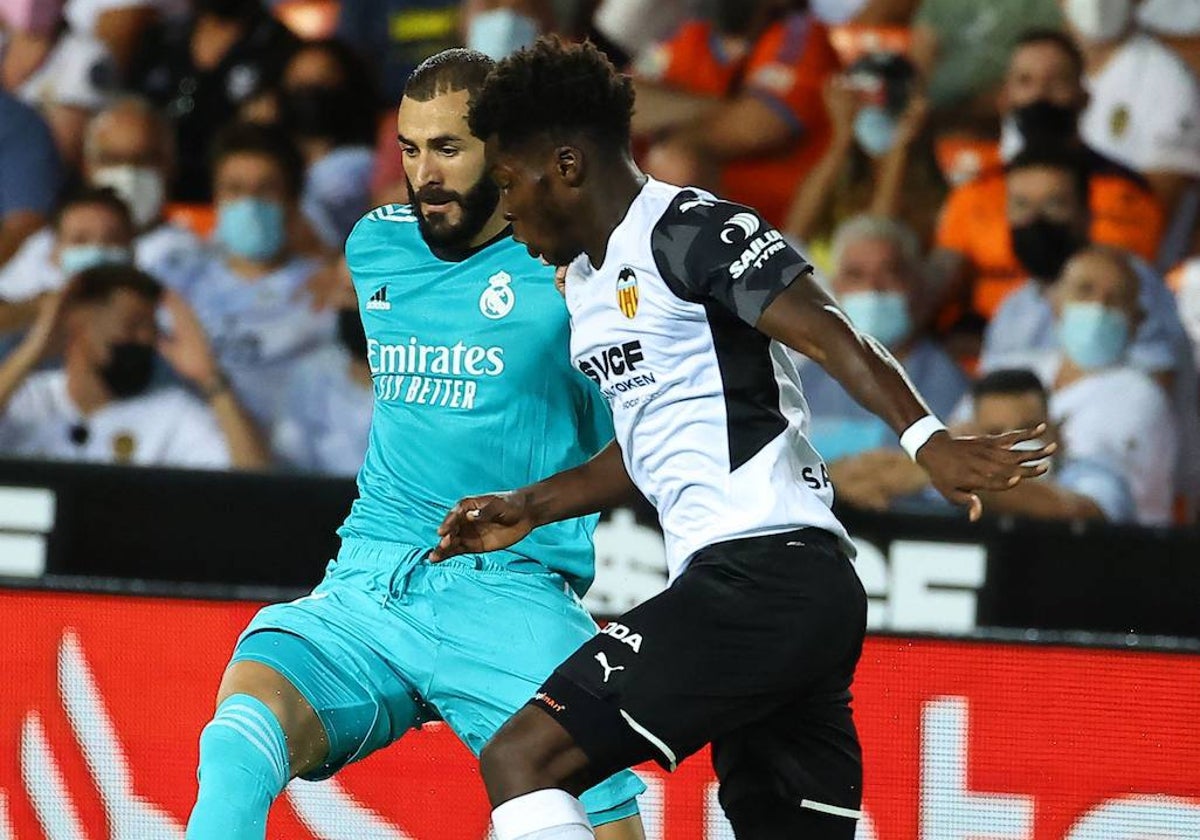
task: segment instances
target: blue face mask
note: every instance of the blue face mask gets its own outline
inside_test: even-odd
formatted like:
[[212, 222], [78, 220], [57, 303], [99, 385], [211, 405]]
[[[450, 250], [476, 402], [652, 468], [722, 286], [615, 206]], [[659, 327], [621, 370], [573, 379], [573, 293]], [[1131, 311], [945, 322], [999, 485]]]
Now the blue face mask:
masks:
[[131, 252], [126, 248], [114, 245], [83, 244], [63, 247], [59, 254], [59, 265], [65, 275], [69, 277], [95, 266], [113, 264], [130, 264], [132, 261]]
[[220, 204], [214, 238], [229, 254], [253, 261], [267, 261], [277, 256], [285, 244], [286, 234], [284, 208], [279, 204], [251, 197], [246, 197]]
[[469, 26], [467, 37], [467, 47], [486, 54], [495, 61], [499, 61], [520, 49], [533, 44], [538, 34], [538, 27], [536, 21], [511, 9], [502, 8], [480, 13], [474, 16]]
[[1130, 325], [1125, 313], [1096, 303], [1072, 302], [1064, 305], [1061, 317], [1057, 326], [1058, 338], [1065, 353], [1078, 367], [1088, 370], [1103, 368], [1116, 364], [1122, 357], [1129, 341]]
[[873, 105], [862, 108], [858, 113], [854, 122], [854, 132], [855, 140], [866, 153], [873, 157], [882, 156], [893, 148], [898, 127], [895, 117], [883, 107]]
[[906, 296], [900, 292], [867, 291], [850, 293], [841, 297], [839, 302], [844, 312], [858, 329], [874, 337], [888, 347], [894, 347], [910, 335], [912, 328], [911, 317]]

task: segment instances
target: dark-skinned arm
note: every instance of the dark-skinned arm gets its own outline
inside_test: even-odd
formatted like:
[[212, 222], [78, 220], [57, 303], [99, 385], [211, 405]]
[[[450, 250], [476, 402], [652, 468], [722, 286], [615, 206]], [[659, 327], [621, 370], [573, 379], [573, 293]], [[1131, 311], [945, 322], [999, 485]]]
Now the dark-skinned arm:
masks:
[[448, 513], [438, 531], [440, 542], [430, 556], [436, 562], [458, 554], [493, 551], [513, 545], [534, 529], [550, 523], [595, 513], [631, 500], [637, 491], [625, 468], [619, 447], [614, 440], [591, 459], [583, 464], [526, 487], [506, 493], [464, 498]]
[[[824, 368], [861, 405], [882, 419], [899, 435], [917, 421], [932, 414], [895, 358], [877, 340], [856, 330], [826, 292], [813, 279], [810, 272], [803, 272], [766, 307], [756, 325], [760, 331], [810, 358]], [[952, 503], [969, 506], [972, 521], [982, 515], [982, 504], [976, 490], [1000, 491], [1010, 488], [1022, 479], [1045, 473], [1045, 465], [1026, 465], [1053, 452], [1053, 445], [1035, 452], [1011, 450], [1013, 444], [1039, 436], [1042, 427], [997, 436], [953, 437], [945, 430], [934, 433], [916, 452], [916, 461], [929, 473], [932, 484]]]

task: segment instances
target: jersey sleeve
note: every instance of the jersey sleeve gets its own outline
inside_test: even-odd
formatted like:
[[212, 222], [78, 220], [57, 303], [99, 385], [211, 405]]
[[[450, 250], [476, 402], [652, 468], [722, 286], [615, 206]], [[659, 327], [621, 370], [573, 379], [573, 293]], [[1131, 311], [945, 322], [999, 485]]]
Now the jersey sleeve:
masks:
[[651, 233], [651, 246], [658, 271], [668, 287], [680, 299], [692, 302], [716, 301], [752, 327], [778, 295], [798, 277], [813, 271], [813, 266], [783, 239], [783, 235], [749, 207], [715, 199], [695, 191], [685, 190], [675, 197]]

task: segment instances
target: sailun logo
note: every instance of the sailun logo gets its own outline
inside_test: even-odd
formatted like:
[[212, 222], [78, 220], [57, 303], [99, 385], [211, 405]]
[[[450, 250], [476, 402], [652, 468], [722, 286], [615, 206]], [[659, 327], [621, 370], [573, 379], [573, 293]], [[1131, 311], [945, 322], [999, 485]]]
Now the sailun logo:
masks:
[[758, 218], [753, 213], [743, 212], [736, 214], [728, 219], [720, 235], [721, 242], [732, 245], [734, 241], [732, 237], [740, 233], [739, 240], [744, 241], [750, 238], [759, 228], [760, 224]]

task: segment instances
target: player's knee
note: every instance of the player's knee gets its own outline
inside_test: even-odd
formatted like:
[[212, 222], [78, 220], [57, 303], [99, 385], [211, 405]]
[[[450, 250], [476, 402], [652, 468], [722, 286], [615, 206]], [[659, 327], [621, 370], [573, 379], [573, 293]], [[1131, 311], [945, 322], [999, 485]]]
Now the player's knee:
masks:
[[254, 698], [244, 695], [235, 695], [223, 702], [212, 719], [200, 733], [198, 776], [203, 794], [219, 797], [250, 787], [272, 797], [282, 789], [290, 777], [286, 739], [280, 724], [270, 709]]
[[589, 786], [584, 780], [587, 776], [588, 766], [587, 758], [564, 729], [549, 717], [527, 708], [517, 713], [483, 748], [480, 758], [481, 773], [493, 802], [498, 803], [531, 791], [551, 787], [562, 788], [576, 794]]

